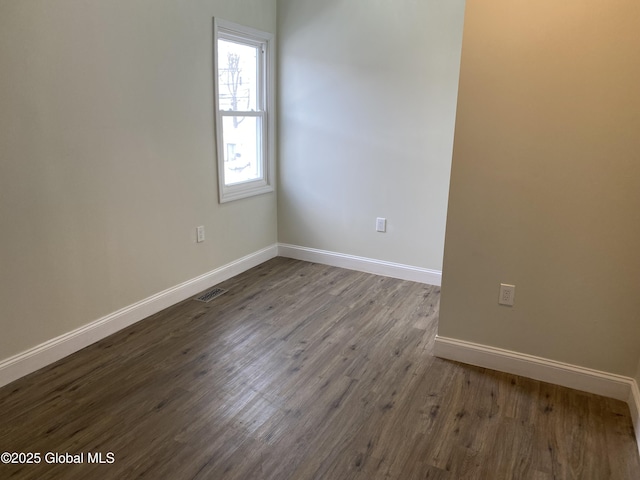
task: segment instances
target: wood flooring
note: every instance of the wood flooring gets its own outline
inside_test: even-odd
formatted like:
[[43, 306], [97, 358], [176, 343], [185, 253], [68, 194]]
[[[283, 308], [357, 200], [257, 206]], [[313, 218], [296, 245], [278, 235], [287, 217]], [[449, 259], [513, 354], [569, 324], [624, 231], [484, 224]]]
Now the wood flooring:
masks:
[[[208, 304], [187, 300], [134, 325], [48, 367], [0, 389], [0, 451], [41, 453], [40, 464], [0, 464], [0, 479], [384, 479], [594, 479], [640, 479], [640, 462], [627, 405], [622, 402], [519, 377], [433, 358], [440, 288], [278, 257], [219, 285], [229, 291]], [[46, 463], [46, 452], [85, 454], [81, 464]], [[102, 454], [103, 463], [88, 463], [88, 454]]]

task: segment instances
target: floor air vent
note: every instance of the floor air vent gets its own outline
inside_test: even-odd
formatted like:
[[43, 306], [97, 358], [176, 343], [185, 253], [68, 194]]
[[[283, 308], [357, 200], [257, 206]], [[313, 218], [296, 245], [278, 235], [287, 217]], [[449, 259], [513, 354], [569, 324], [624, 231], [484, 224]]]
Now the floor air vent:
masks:
[[228, 291], [220, 288], [215, 288], [206, 292], [195, 298], [194, 299], [194, 300], [202, 302], [207, 303], [227, 292]]

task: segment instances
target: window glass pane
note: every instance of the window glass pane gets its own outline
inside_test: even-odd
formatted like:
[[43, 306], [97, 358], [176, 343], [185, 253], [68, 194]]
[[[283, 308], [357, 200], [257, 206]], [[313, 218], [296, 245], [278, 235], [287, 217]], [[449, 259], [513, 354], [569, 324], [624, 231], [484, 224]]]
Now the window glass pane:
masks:
[[230, 185], [262, 178], [261, 163], [260, 127], [262, 119], [260, 117], [222, 116], [225, 185]]
[[258, 48], [250, 45], [240, 44], [225, 40], [219, 38], [218, 42], [219, 108], [224, 111], [256, 111], [258, 102], [257, 96], [258, 92]]

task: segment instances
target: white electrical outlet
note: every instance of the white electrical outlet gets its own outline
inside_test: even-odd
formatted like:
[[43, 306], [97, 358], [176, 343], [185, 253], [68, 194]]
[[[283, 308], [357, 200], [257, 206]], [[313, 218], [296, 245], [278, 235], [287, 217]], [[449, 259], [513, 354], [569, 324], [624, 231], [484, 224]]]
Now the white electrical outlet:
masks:
[[502, 284], [500, 285], [499, 304], [501, 305], [512, 306], [514, 305], [515, 289], [515, 285]]
[[386, 232], [386, 218], [377, 217], [379, 218], [376, 219], [376, 231], [379, 232]]
[[204, 226], [198, 226], [196, 230], [197, 232], [197, 243], [201, 243], [205, 241], [205, 230]]

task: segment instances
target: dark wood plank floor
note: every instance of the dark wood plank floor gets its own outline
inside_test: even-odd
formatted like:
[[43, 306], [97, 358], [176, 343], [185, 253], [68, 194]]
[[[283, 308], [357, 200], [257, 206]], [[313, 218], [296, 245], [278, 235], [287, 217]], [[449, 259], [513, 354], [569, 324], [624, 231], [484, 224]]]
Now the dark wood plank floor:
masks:
[[[432, 354], [439, 304], [439, 288], [282, 258], [277, 258], [221, 284], [229, 292], [207, 304], [189, 300], [174, 306], [42, 370], [0, 389], [0, 451], [85, 454], [82, 464], [0, 465], [0, 478], [41, 479], [449, 479], [640, 479], [640, 463], [626, 403], [514, 376], [433, 358]], [[87, 464], [87, 452], [115, 455], [113, 464]]]

